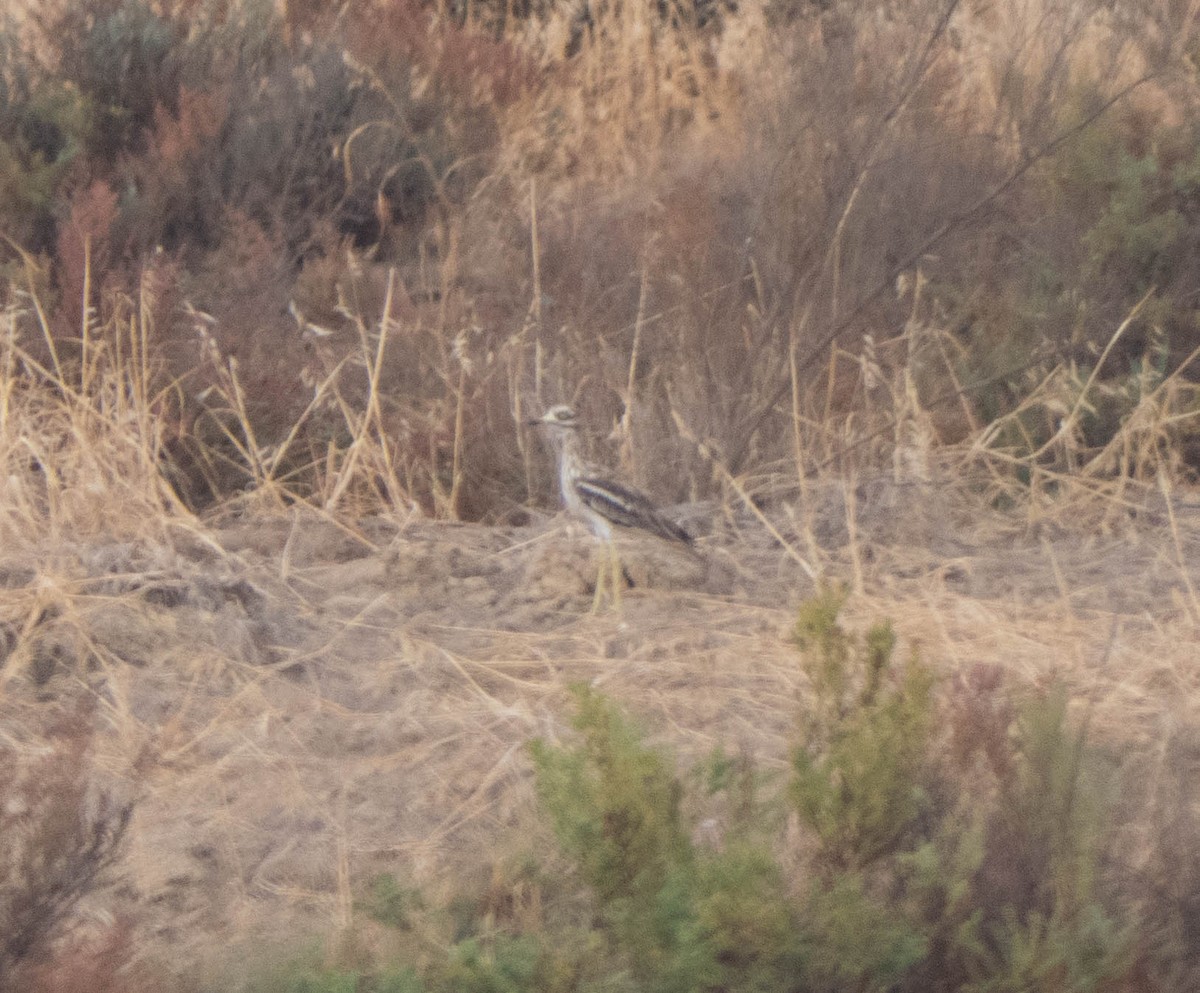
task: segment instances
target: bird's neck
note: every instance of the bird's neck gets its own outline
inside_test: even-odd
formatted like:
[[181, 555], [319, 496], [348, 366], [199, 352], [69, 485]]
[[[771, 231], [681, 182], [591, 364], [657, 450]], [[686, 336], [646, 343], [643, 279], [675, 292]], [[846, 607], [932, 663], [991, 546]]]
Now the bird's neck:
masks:
[[561, 499], [568, 512], [581, 519], [595, 535], [606, 541], [611, 539], [611, 527], [604, 517], [589, 507], [581, 495], [578, 485], [580, 478], [589, 475], [580, 453], [581, 440], [574, 430], [561, 432], [556, 440]]
[[564, 496], [570, 492], [571, 485], [580, 472], [581, 463], [580, 458], [579, 438], [574, 431], [562, 433], [555, 441], [555, 446], [557, 450], [559, 475]]

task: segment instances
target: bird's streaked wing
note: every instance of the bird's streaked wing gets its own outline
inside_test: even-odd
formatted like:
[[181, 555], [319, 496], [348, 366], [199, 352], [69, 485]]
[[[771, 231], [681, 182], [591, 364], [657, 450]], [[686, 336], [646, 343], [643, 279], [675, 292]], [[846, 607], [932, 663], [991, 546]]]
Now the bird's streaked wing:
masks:
[[688, 545], [692, 544], [692, 537], [678, 525], [661, 514], [650, 500], [640, 492], [615, 481], [598, 477], [585, 477], [574, 480], [574, 486], [582, 502], [589, 508], [606, 519], [620, 526], [645, 530], [667, 540], [678, 541]]

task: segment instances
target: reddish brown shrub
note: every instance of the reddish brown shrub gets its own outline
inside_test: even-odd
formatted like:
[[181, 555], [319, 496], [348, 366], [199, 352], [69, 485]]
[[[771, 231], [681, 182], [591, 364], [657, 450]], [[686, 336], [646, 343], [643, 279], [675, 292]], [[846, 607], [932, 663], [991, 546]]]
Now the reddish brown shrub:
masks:
[[117, 195], [106, 182], [98, 179], [72, 196], [68, 220], [60, 229], [57, 242], [58, 276], [61, 301], [56, 317], [56, 328], [63, 336], [79, 336], [82, 332], [85, 307], [90, 314], [94, 312], [113, 257], [111, 234], [117, 214]]
[[159, 988], [147, 971], [132, 964], [135, 952], [132, 929], [129, 920], [119, 919], [97, 932], [65, 943], [65, 947], [58, 949], [51, 961], [41, 963], [30, 969], [25, 990], [29, 993], [145, 993]]
[[28, 741], [20, 755], [10, 746], [0, 758], [0, 793], [6, 800], [0, 811], [0, 948], [0, 988], [29, 990], [21, 978], [31, 968], [41, 967], [52, 959], [52, 946], [81, 899], [96, 888], [104, 872], [116, 863], [133, 808], [132, 800], [122, 800], [95, 784], [87, 755], [93, 737], [92, 704], [83, 703], [63, 714], [41, 740]]

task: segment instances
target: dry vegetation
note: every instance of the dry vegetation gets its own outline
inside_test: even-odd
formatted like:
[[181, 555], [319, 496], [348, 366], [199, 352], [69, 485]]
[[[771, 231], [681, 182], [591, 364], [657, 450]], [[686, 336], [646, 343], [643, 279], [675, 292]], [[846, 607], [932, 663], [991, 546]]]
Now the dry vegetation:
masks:
[[[1200, 47], [1191, 2], [1043, 0], [540, 2], [57, 0], [11, 11], [0, 37], [0, 990], [285, 989], [524, 989], [495, 942], [579, 919], [588, 865], [556, 854], [527, 744], [571, 742], [569, 685], [587, 682], [642, 719], [685, 777], [723, 747], [781, 797], [801, 743], [836, 766], [837, 724], [820, 725], [821, 683], [788, 640], [799, 605], [828, 580], [847, 584], [846, 627], [892, 618], [901, 648], [935, 672], [938, 721], [900, 723], [950, 756], [918, 784], [947, 823], [974, 803], [988, 851], [961, 885], [1019, 909], [1020, 920], [976, 958], [948, 953], [952, 900], [922, 940], [964, 972], [848, 974], [824, 940], [848, 866], [868, 894], [896, 900], [919, 817], [864, 856], [819, 801], [820, 775], [787, 813], [766, 802], [783, 890], [817, 920], [798, 989], [1177, 990], [1200, 986], [1200, 817], [1190, 791], [1200, 764], [1200, 693], [1193, 656], [1200, 611], [1197, 356], [1200, 352]], [[561, 400], [577, 405], [611, 462], [682, 517], [709, 563], [703, 576], [652, 545], [625, 551], [634, 591], [619, 616], [587, 617], [592, 548], [551, 519], [553, 477], [526, 418]], [[1054, 698], [1057, 686], [1110, 783], [1102, 823], [1029, 839], [995, 810], [1027, 802], [1038, 724], [1020, 701]], [[684, 802], [671, 851], [721, 851], [736, 803], [693, 791]], [[1101, 933], [1056, 918], [1065, 886], [1078, 913], [1113, 922], [1103, 976], [1087, 973], [1060, 947]], [[1043, 890], [1064, 846], [1097, 877]], [[310, 975], [264, 979], [307, 940], [321, 947]], [[644, 919], [599, 902], [610, 935], [642, 934]], [[590, 959], [543, 989], [601, 989]], [[431, 985], [388, 985], [379, 970], [399, 956]], [[622, 979], [671, 985], [634, 950]], [[1076, 766], [1045, 789], [1076, 790]]]

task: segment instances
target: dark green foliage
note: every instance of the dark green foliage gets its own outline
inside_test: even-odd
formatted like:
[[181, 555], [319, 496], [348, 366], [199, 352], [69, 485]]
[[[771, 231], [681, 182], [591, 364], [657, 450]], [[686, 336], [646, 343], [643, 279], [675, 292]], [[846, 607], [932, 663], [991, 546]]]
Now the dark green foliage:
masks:
[[652, 897], [677, 867], [690, 865], [693, 855], [680, 815], [681, 786], [666, 755], [644, 746], [640, 735], [607, 699], [582, 686], [576, 690], [579, 712], [574, 724], [584, 737], [582, 747], [572, 751], [551, 749], [538, 740], [532, 747], [542, 802], [553, 818], [556, 831], [566, 850], [578, 859], [584, 878], [603, 903]]
[[535, 939], [513, 939], [499, 942], [492, 948], [486, 949], [478, 942], [471, 940], [461, 943], [454, 948], [442, 975], [438, 979], [435, 989], [458, 993], [518, 993], [539, 988], [536, 983], [541, 952]]
[[[993, 437], [998, 447], [1026, 455], [1043, 449], [1097, 367], [1097, 361], [1127, 317], [1135, 315], [1107, 355], [1080, 408], [1075, 443], [1084, 449], [1099, 449], [1121, 431], [1146, 394], [1190, 355], [1198, 340], [1194, 302], [1200, 265], [1200, 188], [1197, 149], [1200, 136], [1194, 114], [1168, 120], [1135, 105], [1104, 115], [1058, 147], [1020, 197], [1034, 223], [996, 223], [976, 273], [965, 279], [952, 255], [948, 266], [934, 265], [934, 295], [961, 333], [960, 375], [984, 424], [1009, 417]], [[1059, 112], [1063, 129], [1076, 128], [1097, 110], [1095, 87], [1086, 84], [1065, 92]], [[1175, 451], [1194, 447], [1195, 421], [1179, 416]], [[1013, 466], [1018, 477], [1028, 474], [1028, 466]], [[930, 383], [930, 397], [943, 385]], [[1054, 453], [1041, 452], [1044, 464]]]
[[1151, 287], [1158, 287], [1163, 301], [1152, 318], [1169, 321], [1174, 294], [1194, 285], [1194, 272], [1188, 271], [1200, 249], [1200, 157], [1195, 148], [1194, 124], [1161, 126], [1150, 143], [1131, 143], [1128, 135], [1115, 128], [1099, 128], [1087, 132], [1060, 155], [1054, 177], [1059, 191], [1076, 210], [1083, 225], [1081, 275], [1093, 297], [1103, 303], [1113, 302], [1127, 308]]
[[550, 815], [558, 837], [593, 892], [616, 941], [627, 949], [635, 975], [666, 990], [692, 990], [710, 987], [718, 972], [712, 949], [701, 939], [694, 871], [696, 854], [686, 833], [680, 810], [682, 787], [667, 756], [644, 745], [638, 732], [607, 699], [584, 687], [576, 689], [579, 710], [575, 723], [584, 740], [578, 749], [553, 749], [538, 740], [532, 746], [540, 799]]
[[302, 962], [297, 962], [264, 976], [244, 987], [245, 993], [425, 993], [429, 989], [416, 972], [408, 968], [390, 969], [369, 973]]
[[874, 626], [861, 641], [843, 630], [837, 619], [847, 594], [828, 586], [802, 607], [793, 635], [812, 683], [815, 699], [803, 727], [803, 744], [795, 751], [792, 796], [798, 811], [820, 840], [813, 883], [804, 916], [812, 979], [817, 989], [891, 990], [927, 953], [927, 926], [906, 900], [897, 860], [916, 841], [917, 822], [929, 806], [924, 785], [933, 716], [933, 673], [914, 656], [898, 675], [892, 657], [896, 638], [889, 624]]
[[11, 240], [35, 252], [49, 251], [54, 245], [56, 194], [84, 149], [94, 129], [93, 107], [84, 94], [60, 81], [43, 78], [33, 69], [31, 56], [21, 47], [16, 30], [10, 24], [0, 31], [0, 230]]
[[806, 744], [796, 751], [794, 794], [798, 809], [821, 838], [825, 856], [841, 868], [862, 868], [896, 849], [922, 811], [925, 801], [921, 780], [933, 713], [933, 674], [914, 657], [895, 686], [887, 684], [895, 638], [888, 625], [873, 627], [860, 647], [835, 621], [845, 594], [828, 588], [803, 608], [793, 637], [805, 653], [817, 698], [813, 714], [806, 728]]
[[361, 908], [375, 921], [399, 929], [408, 929], [412, 924], [412, 916], [425, 908], [420, 891], [410, 887], [402, 887], [392, 875], [384, 873], [377, 876], [372, 881], [368, 892], [361, 902]]
[[[962, 769], [941, 765], [934, 759], [937, 742], [932, 672], [914, 656], [899, 672], [892, 659], [895, 637], [887, 626], [874, 627], [860, 644], [836, 622], [845, 594], [827, 589], [802, 609], [794, 637], [804, 651], [816, 696], [803, 747], [796, 752], [793, 794], [799, 811], [821, 840], [815, 887], [806, 909], [811, 974], [821, 988], [890, 989], [894, 988], [1008, 990], [1094, 990], [1125, 974], [1130, 965], [1130, 932], [1099, 891], [1105, 803], [1097, 762], [1086, 746], [1086, 731], [1071, 729], [1061, 688], [1033, 697], [1017, 712], [988, 698], [999, 685], [979, 680], [946, 716], [957, 736], [959, 720], [966, 750], [955, 756]], [[958, 776], [978, 776], [981, 757], [990, 775], [973, 782]]]
[[709, 944], [730, 988], [746, 990], [782, 990], [802, 974], [805, 951], [796, 940], [799, 923], [796, 910], [790, 903], [781, 869], [769, 852], [757, 844], [732, 842], [720, 853], [705, 853], [698, 863], [698, 915], [700, 929]]
[[584, 739], [577, 749], [553, 749], [539, 741], [532, 745], [541, 799], [565, 848], [594, 894], [617, 961], [627, 960], [635, 979], [655, 989], [667, 991], [788, 989], [798, 974], [801, 951], [794, 940], [797, 916], [787, 900], [781, 870], [765, 849], [732, 837], [721, 851], [698, 849], [691, 841], [680, 810], [682, 787], [666, 755], [645, 745], [640, 735], [606, 698], [580, 687], [576, 726]]
[[828, 884], [816, 888], [806, 908], [805, 922], [809, 930], [807, 937], [812, 983], [815, 988], [833, 990], [893, 990], [928, 953], [926, 942], [910, 921], [887, 901], [869, 893], [863, 877], [857, 873], [845, 872], [834, 876]]
[[156, 14], [146, 2], [128, 0], [106, 16], [98, 16], [92, 21], [74, 19], [80, 15], [68, 15], [61, 27], [71, 32], [60, 35], [65, 59], [63, 67], [99, 115], [92, 133], [92, 151], [104, 165], [112, 165], [120, 153], [139, 147], [158, 107], [176, 110], [179, 89], [177, 61], [184, 25]]
[[335, 970], [296, 975], [282, 988], [288, 993], [357, 993], [360, 978], [354, 973]]

